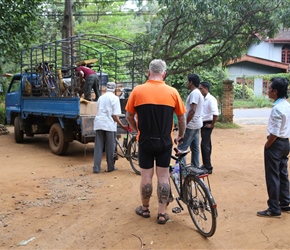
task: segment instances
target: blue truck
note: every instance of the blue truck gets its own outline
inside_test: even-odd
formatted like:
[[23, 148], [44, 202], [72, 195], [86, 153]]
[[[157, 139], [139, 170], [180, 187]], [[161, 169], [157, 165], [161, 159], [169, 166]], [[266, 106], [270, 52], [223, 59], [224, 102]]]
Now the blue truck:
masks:
[[[120, 39], [99, 35], [82, 35], [31, 48], [22, 52], [21, 58], [21, 73], [14, 74], [7, 90], [5, 103], [6, 111], [6, 124], [14, 125], [14, 135], [16, 143], [25, 143], [25, 136], [32, 137], [37, 134], [48, 134], [49, 140], [49, 145], [52, 152], [57, 155], [63, 155], [67, 152], [70, 142], [75, 140], [85, 144], [94, 141], [95, 133], [93, 129], [93, 124], [97, 109], [97, 102], [93, 102], [87, 101], [81, 98], [80, 89], [80, 83], [78, 78], [75, 74], [74, 68], [81, 63], [86, 63], [86, 65], [91, 61], [98, 62], [97, 68], [100, 81], [100, 89], [109, 79], [108, 74], [104, 74], [104, 70], [110, 72], [113, 81], [120, 83], [124, 89], [132, 89], [136, 81], [140, 84], [143, 80], [143, 72], [137, 72], [140, 65], [133, 62], [137, 57], [135, 47], [127, 42], [120, 52], [121, 44]], [[49, 66], [48, 68], [42, 67], [44, 69], [39, 71], [39, 65], [45, 65]], [[65, 84], [65, 79], [69, 79], [70, 84]], [[124, 104], [121, 99], [121, 105], [124, 109]], [[118, 49], [111, 49], [118, 45]], [[110, 54], [105, 48], [110, 49]], [[119, 57], [123, 52], [123, 58]], [[67, 47], [71, 48], [68, 50], [64, 49]], [[114, 63], [109, 63], [111, 59]], [[102, 63], [104, 60], [107, 65]], [[117, 71], [122, 68], [121, 72]], [[106, 45], [110, 42], [110, 46]]]
[[12, 79], [6, 94], [6, 123], [9, 124], [14, 125], [14, 136], [17, 143], [24, 143], [24, 135], [29, 136], [33, 136], [36, 134], [49, 134], [49, 143], [51, 151], [55, 154], [62, 155], [66, 153], [70, 142], [76, 140], [82, 143], [86, 143], [94, 141], [93, 121], [96, 114], [97, 102], [90, 102], [83, 100], [77, 96], [73, 97], [63, 97], [29, 96], [25, 95], [25, 81], [36, 81], [36, 75], [24, 73], [25, 74], [15, 74]]

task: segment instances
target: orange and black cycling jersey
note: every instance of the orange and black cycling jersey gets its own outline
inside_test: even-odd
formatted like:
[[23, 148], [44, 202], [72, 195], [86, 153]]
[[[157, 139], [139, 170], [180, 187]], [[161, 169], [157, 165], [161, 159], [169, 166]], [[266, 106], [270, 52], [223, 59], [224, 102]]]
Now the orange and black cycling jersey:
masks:
[[175, 88], [166, 85], [164, 81], [148, 80], [146, 83], [135, 87], [132, 92], [130, 96], [126, 106], [126, 110], [130, 113], [137, 113], [137, 117], [138, 135], [141, 134], [151, 136], [166, 136], [170, 135], [173, 127], [173, 115], [174, 111], [177, 115], [181, 115], [185, 113], [185, 107], [181, 98], [179, 94]]

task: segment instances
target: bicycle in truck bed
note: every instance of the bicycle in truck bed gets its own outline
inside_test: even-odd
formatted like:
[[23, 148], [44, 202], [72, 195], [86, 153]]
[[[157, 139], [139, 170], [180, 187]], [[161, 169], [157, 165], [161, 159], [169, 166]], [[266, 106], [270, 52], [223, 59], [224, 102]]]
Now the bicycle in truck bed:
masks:
[[190, 165], [186, 166], [183, 159], [189, 151], [183, 152], [175, 148], [176, 155], [170, 157], [175, 160], [179, 165], [179, 172], [177, 176], [173, 174], [174, 170], [172, 166], [170, 166], [170, 177], [179, 196], [175, 199], [178, 203], [178, 207], [173, 208], [172, 211], [174, 213], [179, 213], [184, 209], [180, 201], [182, 201], [187, 207], [191, 218], [194, 224], [198, 230], [203, 236], [208, 237], [213, 236], [216, 230], [218, 213], [217, 212], [217, 206], [215, 202], [211, 193], [209, 179], [208, 174], [204, 170]]

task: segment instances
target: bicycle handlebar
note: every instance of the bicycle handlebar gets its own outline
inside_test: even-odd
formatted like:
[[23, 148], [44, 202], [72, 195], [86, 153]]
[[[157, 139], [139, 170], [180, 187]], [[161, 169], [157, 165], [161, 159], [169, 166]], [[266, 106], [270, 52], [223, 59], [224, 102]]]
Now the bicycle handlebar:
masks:
[[132, 127], [131, 128], [129, 124], [128, 126], [127, 124], [126, 129], [129, 133], [132, 133], [133, 130]]

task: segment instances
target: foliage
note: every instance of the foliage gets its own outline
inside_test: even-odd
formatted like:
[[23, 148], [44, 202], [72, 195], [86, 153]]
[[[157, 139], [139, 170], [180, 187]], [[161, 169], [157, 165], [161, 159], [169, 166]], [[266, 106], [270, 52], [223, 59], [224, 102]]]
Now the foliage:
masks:
[[289, 8], [284, 8], [289, 4], [289, 0], [285, 1], [273, 0], [255, 1], [249, 0], [239, 1], [217, 0], [219, 1], [205, 0], [185, 0], [181, 1], [165, 0], [158, 0], [159, 5], [154, 13], [147, 11], [146, 14], [150, 15], [150, 30], [146, 33], [140, 33], [135, 40], [137, 44], [141, 44], [146, 51], [146, 64], [154, 58], [162, 58], [171, 66], [167, 72], [167, 76], [192, 72], [198, 67], [210, 68], [221, 63], [225, 63], [231, 59], [239, 58], [245, 51], [253, 38], [252, 35], [258, 33], [262, 37], [273, 37], [281, 27], [278, 24], [282, 22], [287, 24], [289, 13]]
[[4, 124], [5, 116], [5, 96], [4, 94], [0, 94], [0, 124]]
[[220, 129], [235, 129], [240, 128], [240, 126], [234, 123], [228, 123], [216, 122], [215, 124], [215, 128]]
[[250, 99], [254, 97], [254, 93], [253, 89], [249, 88], [247, 85], [243, 84], [235, 84], [234, 87], [234, 99]]
[[247, 80], [245, 81], [250, 80], [254, 80], [256, 78], [261, 78], [266, 81], [270, 81], [271, 78], [278, 77], [287, 78], [290, 83], [290, 73], [278, 73], [276, 74], [268, 74], [264, 75], [252, 76], [247, 76], [243, 79]]
[[[39, 28], [36, 24], [39, 17], [39, 13], [41, 13], [41, 0], [28, 0], [24, 1], [20, 0], [7, 0], [1, 1], [0, 10], [0, 43], [1, 41], [0, 60], [1, 60], [0, 67], [9, 57], [9, 61], [16, 61], [20, 59], [19, 50], [24, 47], [30, 45], [32, 41], [36, 39], [35, 34]], [[2, 72], [1, 67], [0, 72]]]
[[273, 103], [273, 101], [266, 97], [260, 96], [258, 97], [254, 97], [250, 99], [246, 100], [241, 100], [235, 99], [234, 102], [234, 108], [258, 108], [271, 107]]

